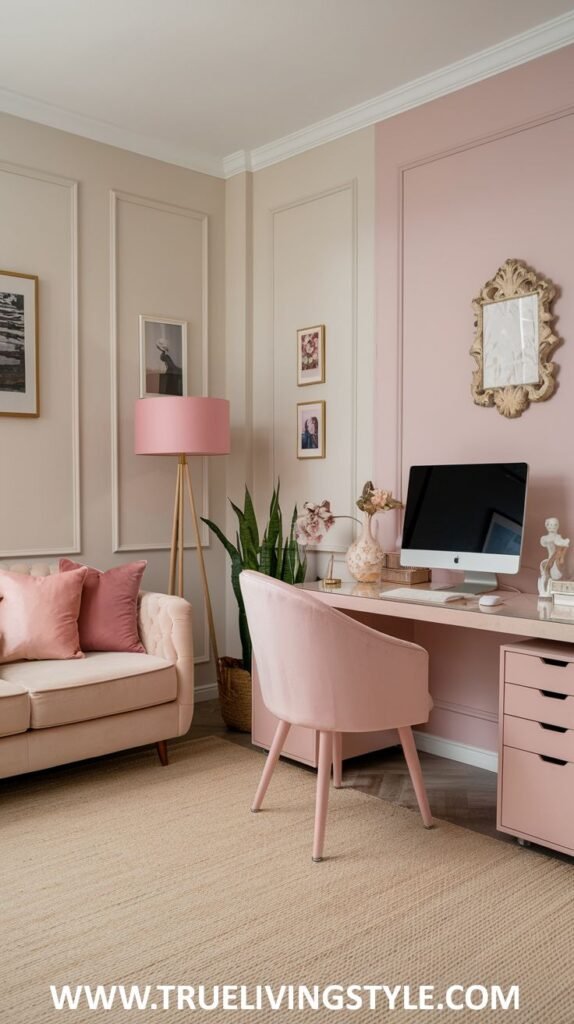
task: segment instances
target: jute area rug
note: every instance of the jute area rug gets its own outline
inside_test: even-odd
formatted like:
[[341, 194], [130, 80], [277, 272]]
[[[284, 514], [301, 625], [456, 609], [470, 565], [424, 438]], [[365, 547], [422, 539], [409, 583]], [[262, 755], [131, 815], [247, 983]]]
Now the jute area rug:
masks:
[[152, 985], [174, 985], [207, 986], [244, 985], [252, 995], [255, 986], [392, 985], [435, 986], [436, 1002], [450, 985], [520, 985], [519, 1010], [442, 1010], [439, 1021], [513, 1020], [523, 1024], [571, 1024], [574, 1019], [574, 917], [572, 865], [534, 851], [523, 850], [439, 821], [432, 831], [423, 830], [419, 815], [349, 789], [332, 792], [324, 863], [311, 863], [315, 775], [288, 764], [279, 764], [262, 814], [251, 815], [248, 807], [264, 761], [261, 755], [212, 737], [174, 747], [170, 768], [160, 768], [152, 750], [139, 751], [0, 783], [0, 1019], [7, 1024], [43, 1024], [57, 1021], [168, 1022], [401, 1021], [437, 1019], [437, 1013], [424, 1010], [388, 1010], [383, 999], [374, 1010], [287, 1009], [204, 1010], [178, 1007], [137, 1009], [54, 1010], [49, 985]]

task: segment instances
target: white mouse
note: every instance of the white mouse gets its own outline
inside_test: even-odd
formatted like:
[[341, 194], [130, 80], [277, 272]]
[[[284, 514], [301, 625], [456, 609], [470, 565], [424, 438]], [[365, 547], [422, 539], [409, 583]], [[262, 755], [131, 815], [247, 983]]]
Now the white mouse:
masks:
[[485, 594], [479, 598], [479, 606], [484, 606], [489, 607], [497, 605], [503, 603], [503, 599], [499, 596], [495, 594]]

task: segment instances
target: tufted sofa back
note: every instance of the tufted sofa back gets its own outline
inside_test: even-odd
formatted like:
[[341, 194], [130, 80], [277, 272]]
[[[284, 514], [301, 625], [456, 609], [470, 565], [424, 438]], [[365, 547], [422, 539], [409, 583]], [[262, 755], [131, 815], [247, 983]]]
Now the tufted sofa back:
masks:
[[45, 576], [58, 573], [59, 567], [57, 563], [37, 562], [32, 563], [24, 562], [18, 562], [9, 564], [0, 562], [0, 568], [7, 571], [14, 572], [36, 576]]

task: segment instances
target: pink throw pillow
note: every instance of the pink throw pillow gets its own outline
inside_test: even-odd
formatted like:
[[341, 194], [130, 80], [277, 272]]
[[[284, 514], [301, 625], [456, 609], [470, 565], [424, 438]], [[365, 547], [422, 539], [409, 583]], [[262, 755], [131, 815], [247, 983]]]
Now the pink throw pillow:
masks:
[[[82, 595], [79, 623], [80, 644], [83, 651], [96, 651], [146, 653], [139, 637], [137, 622], [137, 601], [141, 581], [147, 562], [143, 560], [113, 568], [104, 572], [91, 567], [85, 569], [87, 574]], [[60, 574], [66, 574], [79, 568], [79, 564], [64, 558], [59, 562]]]
[[78, 632], [78, 618], [84, 582], [87, 574], [87, 569], [81, 567], [66, 576], [53, 575], [40, 577], [0, 570], [0, 664], [21, 660], [47, 660], [79, 658], [83, 657]]

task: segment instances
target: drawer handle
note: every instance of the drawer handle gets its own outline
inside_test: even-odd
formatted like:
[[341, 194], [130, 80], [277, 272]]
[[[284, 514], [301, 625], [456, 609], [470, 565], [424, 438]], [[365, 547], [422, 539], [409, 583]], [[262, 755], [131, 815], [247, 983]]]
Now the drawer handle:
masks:
[[560, 700], [566, 700], [568, 695], [554, 692], [545, 690], [540, 690], [540, 693], [545, 697]]
[[553, 724], [543, 723], [538, 723], [543, 729], [553, 731], [560, 733], [564, 733], [568, 732], [567, 727], [561, 727]]
[[561, 766], [565, 766], [568, 762], [564, 760], [546, 755], [539, 755], [540, 759], [548, 763], [555, 764]]
[[541, 657], [542, 663], [549, 665], [557, 667], [566, 667], [570, 662], [557, 659]]

